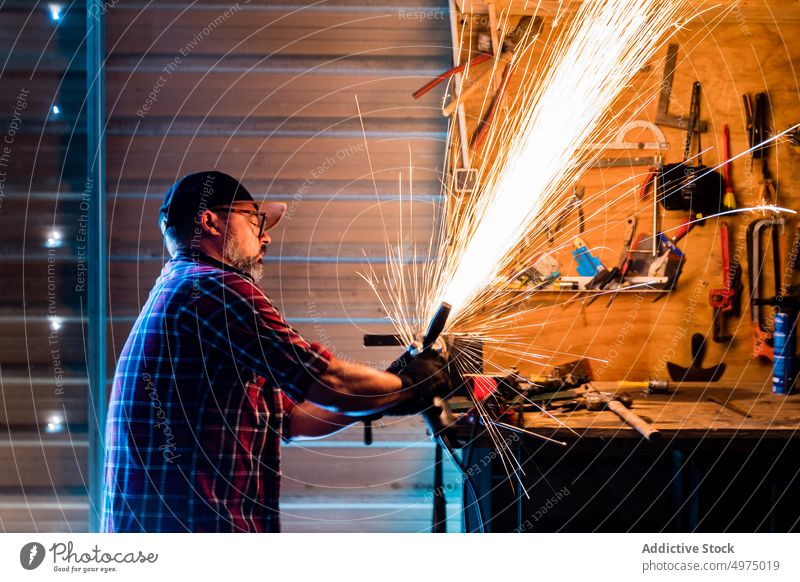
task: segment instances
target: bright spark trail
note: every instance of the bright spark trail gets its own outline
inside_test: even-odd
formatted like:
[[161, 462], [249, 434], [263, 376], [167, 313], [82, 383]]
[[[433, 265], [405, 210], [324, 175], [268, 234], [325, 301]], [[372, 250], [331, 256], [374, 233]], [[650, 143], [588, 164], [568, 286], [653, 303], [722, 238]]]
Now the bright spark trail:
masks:
[[[451, 328], [455, 326], [478, 296], [506, 266], [519, 242], [542, 228], [542, 220], [553, 208], [554, 202], [591, 164], [581, 146], [596, 140], [615, 120], [608, 112], [620, 94], [653, 55], [668, 34], [678, 29], [689, 3], [685, 0], [604, 0], [584, 2], [561, 34], [555, 40], [555, 47], [546, 67], [523, 100], [525, 105], [513, 129], [499, 168], [483, 173], [482, 192], [466, 211], [441, 266], [440, 286], [429, 307], [432, 311], [442, 300], [452, 304]], [[511, 133], [500, 128], [502, 134]]]
[[[698, 13], [692, 10], [693, 0], [585, 0], [571, 16], [558, 12], [545, 39], [531, 37], [519, 45], [511, 65], [514, 75], [524, 80], [509, 106], [513, 114], [500, 117], [491, 128], [483, 150], [490, 153], [478, 169], [478, 188], [473, 196], [461, 197], [446, 189], [445, 223], [423, 248], [404, 249], [402, 231], [395, 240], [385, 239], [391, 266], [381, 284], [373, 268], [367, 279], [403, 341], [411, 344], [443, 301], [453, 307], [444, 333], [477, 335], [498, 355], [544, 362], [554, 354], [532, 347], [532, 337], [541, 323], [520, 324], [519, 315], [538, 309], [525, 303], [531, 295], [511, 292], [508, 282], [542, 255], [560, 250], [547, 242], [546, 230], [564, 207], [572, 187], [601, 154], [586, 148], [588, 144], [607, 141], [625, 121], [634, 118], [657, 97], [661, 81], [652, 82], [651, 93], [614, 110], [621, 95], [664, 43]], [[473, 403], [509, 474], [519, 478], [522, 469], [481, 402]], [[586, 217], [587, 222], [614, 206], [630, 204], [641, 186], [631, 181], [628, 191]], [[542, 56], [531, 58], [538, 43], [548, 46]], [[467, 347], [467, 351], [475, 349], [477, 361], [484, 357], [479, 349]], [[483, 369], [463, 369], [464, 373], [485, 373]], [[434, 261], [419, 262], [421, 256], [434, 256]], [[584, 354], [558, 354], [591, 359]], [[575, 296], [562, 304], [582, 301]], [[605, 224], [597, 228], [610, 229], [613, 225]]]

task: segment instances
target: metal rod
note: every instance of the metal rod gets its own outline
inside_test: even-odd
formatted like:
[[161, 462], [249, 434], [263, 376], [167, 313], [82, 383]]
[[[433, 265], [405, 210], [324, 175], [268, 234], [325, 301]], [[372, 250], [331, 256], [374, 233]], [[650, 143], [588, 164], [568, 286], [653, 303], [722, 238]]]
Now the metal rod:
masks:
[[[460, 103], [457, 110], [458, 126], [460, 139], [462, 163], [462, 167], [466, 169], [470, 167], [470, 160], [469, 143], [467, 131], [466, 115], [463, 103]], [[455, 4], [455, 0], [448, 0], [448, 4], [450, 20], [450, 25], [451, 41], [453, 49], [453, 64], [456, 66], [460, 64], [460, 46], [457, 23], [457, 9]], [[454, 98], [461, 94], [462, 87], [462, 75], [458, 72], [454, 77]]]
[[93, 532], [100, 531], [103, 490], [104, 439], [107, 401], [106, 394], [106, 315], [107, 278], [106, 267], [105, 154], [104, 131], [105, 127], [104, 30], [104, 0], [88, 0], [86, 13], [87, 127], [87, 178], [84, 199], [88, 204], [88, 301], [86, 308], [88, 315], [88, 368], [89, 390], [88, 430], [89, 444], [88, 474], [89, 500], [89, 529]]
[[658, 207], [659, 183], [659, 178], [661, 173], [660, 160], [660, 156], [657, 156], [659, 160], [658, 170], [654, 178], [653, 191], [653, 232], [652, 237], [653, 243], [652, 254], [653, 258], [657, 256], [658, 244], [657, 239], [658, 227], [657, 223]]

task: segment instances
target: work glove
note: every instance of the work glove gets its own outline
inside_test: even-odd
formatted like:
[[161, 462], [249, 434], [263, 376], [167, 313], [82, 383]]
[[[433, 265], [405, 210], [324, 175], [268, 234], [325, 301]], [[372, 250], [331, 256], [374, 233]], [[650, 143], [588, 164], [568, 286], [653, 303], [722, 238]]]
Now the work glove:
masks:
[[404, 416], [417, 414], [433, 406], [433, 398], [437, 396], [446, 396], [453, 390], [447, 368], [447, 361], [440, 355], [431, 349], [426, 351], [414, 357], [402, 369], [397, 370], [390, 366], [389, 371], [396, 374], [401, 378], [403, 389], [412, 391], [413, 395], [408, 399], [384, 411], [383, 414], [387, 416]]

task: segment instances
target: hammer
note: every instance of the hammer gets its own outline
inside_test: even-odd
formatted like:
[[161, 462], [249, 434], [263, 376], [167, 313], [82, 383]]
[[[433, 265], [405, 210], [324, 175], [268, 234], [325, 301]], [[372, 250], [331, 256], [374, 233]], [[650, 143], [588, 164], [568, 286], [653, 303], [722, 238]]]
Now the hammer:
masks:
[[609, 409], [636, 430], [648, 441], [653, 442], [659, 439], [661, 435], [659, 431], [646, 422], [640, 417], [628, 409], [632, 406], [632, 400], [629, 395], [594, 391], [587, 391], [584, 396], [584, 403], [587, 410], [594, 411]]

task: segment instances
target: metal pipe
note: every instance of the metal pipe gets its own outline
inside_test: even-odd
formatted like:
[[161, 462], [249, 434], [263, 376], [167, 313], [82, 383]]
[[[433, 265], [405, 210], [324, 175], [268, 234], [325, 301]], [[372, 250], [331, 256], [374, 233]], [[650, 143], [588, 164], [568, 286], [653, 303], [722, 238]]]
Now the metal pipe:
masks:
[[87, 4], [86, 21], [87, 105], [87, 178], [85, 195], [89, 195], [88, 226], [88, 301], [86, 308], [88, 315], [88, 352], [89, 405], [88, 418], [89, 454], [88, 464], [89, 529], [94, 532], [99, 531], [102, 508], [103, 487], [104, 439], [107, 408], [106, 385], [106, 318], [107, 277], [106, 268], [105, 145], [104, 140], [105, 121], [104, 36], [104, 0], [89, 0]]
[[[462, 162], [462, 167], [466, 169], [470, 168], [470, 162], [469, 141], [467, 131], [466, 115], [463, 103], [460, 103], [457, 110], [458, 127], [459, 131]], [[450, 19], [450, 29], [454, 66], [460, 65], [460, 46], [458, 28], [456, 23], [457, 15], [455, 0], [448, 0], [448, 4]], [[460, 95], [462, 88], [462, 75], [458, 72], [454, 77], [455, 90], [453, 99]]]

